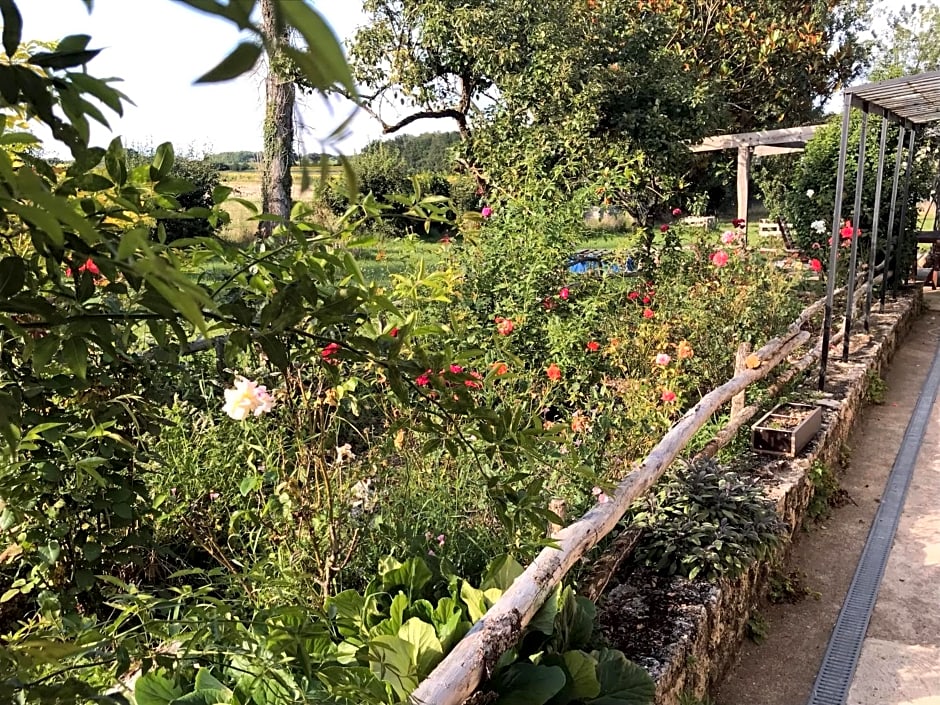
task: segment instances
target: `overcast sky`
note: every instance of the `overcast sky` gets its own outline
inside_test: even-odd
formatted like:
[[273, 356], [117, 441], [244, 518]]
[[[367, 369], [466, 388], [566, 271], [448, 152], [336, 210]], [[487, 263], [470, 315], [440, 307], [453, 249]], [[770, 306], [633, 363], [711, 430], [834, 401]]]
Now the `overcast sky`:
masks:
[[[90, 34], [93, 47], [104, 50], [89, 66], [89, 71], [98, 77], [119, 76], [125, 81], [117, 86], [137, 104], [128, 106], [124, 117], [112, 120], [113, 132], [123, 136], [126, 145], [154, 145], [171, 140], [180, 153], [191, 149], [197, 153], [260, 149], [264, 89], [261, 75], [244, 76], [230, 83], [193, 86], [193, 81], [217, 63], [234, 47], [239, 38], [236, 29], [223, 21], [192, 10], [172, 0], [95, 0], [93, 13], [89, 14], [80, 0], [21, 0], [18, 4], [24, 20], [23, 38], [53, 40], [72, 34]], [[354, 110], [348, 103], [338, 103], [330, 109], [317, 97], [303, 97], [301, 111], [305, 129], [300, 133], [306, 152], [320, 151], [321, 141]], [[350, 37], [362, 22], [361, 0], [315, 0], [315, 4], [340, 38]], [[351, 137], [341, 144], [343, 152], [352, 153], [381, 134], [375, 121], [360, 114], [353, 122]], [[419, 121], [409, 127], [414, 132], [452, 128], [435, 122]], [[113, 134], [102, 128], [93, 133], [93, 142], [106, 146]], [[886, 0], [880, 4], [896, 7], [904, 0]]]

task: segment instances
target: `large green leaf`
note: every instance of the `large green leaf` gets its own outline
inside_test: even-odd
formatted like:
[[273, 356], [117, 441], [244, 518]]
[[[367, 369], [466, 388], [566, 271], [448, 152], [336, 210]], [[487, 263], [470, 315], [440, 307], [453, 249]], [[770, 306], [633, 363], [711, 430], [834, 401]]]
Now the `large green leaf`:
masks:
[[596, 672], [597, 663], [593, 657], [582, 651], [567, 651], [562, 655], [568, 674], [568, 681], [565, 687], [570, 689], [572, 700], [583, 700], [595, 697], [600, 694], [600, 684]]
[[564, 671], [556, 666], [541, 666], [524, 662], [520, 662], [511, 665], [499, 675], [495, 686], [500, 696], [495, 705], [544, 705], [565, 686], [566, 678]]
[[175, 160], [175, 155], [172, 143], [166, 142], [161, 144], [156, 148], [153, 160], [150, 166], [150, 177], [151, 181], [158, 182], [167, 176], [172, 168]]
[[172, 680], [156, 672], [151, 672], [139, 677], [135, 683], [134, 694], [137, 705], [169, 705], [174, 700], [183, 695], [182, 689]]
[[0, 298], [8, 298], [17, 294], [24, 286], [26, 277], [25, 276], [26, 270], [24, 261], [20, 257], [10, 256], [0, 260]]
[[88, 360], [88, 351], [86, 343], [83, 339], [76, 337], [72, 337], [63, 341], [61, 345], [61, 349], [64, 360], [66, 364], [75, 375], [81, 379], [85, 378]]
[[371, 639], [368, 646], [368, 656], [370, 668], [379, 679], [391, 685], [398, 697], [404, 701], [417, 686], [419, 681], [416, 665], [415, 647], [407, 641], [394, 636], [384, 635]]
[[289, 52], [296, 61], [296, 54], [302, 54], [305, 61], [298, 63], [314, 86], [324, 90], [336, 85], [342, 86], [351, 94], [355, 94], [356, 90], [350, 69], [343, 54], [341, 45], [333, 31], [314, 8], [304, 2], [282, 2], [280, 6], [287, 21], [301, 33], [308, 47], [307, 52]]
[[405, 589], [410, 600], [416, 599], [418, 591], [430, 581], [433, 575], [423, 559], [415, 557], [409, 559], [402, 563], [390, 557], [386, 557], [380, 560], [379, 570], [381, 577], [383, 589], [387, 591], [400, 587]]
[[51, 69], [66, 69], [86, 64], [99, 54], [101, 50], [81, 50], [79, 51], [69, 51], [41, 52], [31, 55], [29, 60], [33, 65]]
[[436, 635], [434, 627], [416, 617], [412, 617], [405, 622], [398, 633], [398, 637], [412, 644], [415, 648], [415, 664], [420, 679], [426, 677], [443, 658], [443, 647]]
[[261, 55], [262, 47], [252, 42], [240, 42], [231, 53], [212, 69], [197, 79], [195, 83], [208, 83], [225, 81], [233, 79], [251, 70], [255, 65]]
[[200, 668], [196, 675], [195, 686], [197, 690], [229, 690], [226, 686], [212, 675], [208, 668]]
[[2, 14], [3, 29], [2, 38], [3, 45], [6, 55], [12, 59], [17, 50], [21, 41], [22, 33], [22, 18], [14, 1], [12, 0], [0, 0], [0, 14]]
[[491, 588], [497, 588], [502, 591], [507, 590], [515, 579], [521, 575], [524, 571], [521, 565], [510, 556], [505, 554], [496, 558], [488, 565], [483, 577], [480, 588], [484, 591]]
[[597, 657], [597, 675], [600, 686], [600, 695], [596, 698], [587, 701], [587, 705], [652, 705], [655, 697], [655, 683], [646, 671], [627, 659], [621, 651], [604, 649], [593, 654]]

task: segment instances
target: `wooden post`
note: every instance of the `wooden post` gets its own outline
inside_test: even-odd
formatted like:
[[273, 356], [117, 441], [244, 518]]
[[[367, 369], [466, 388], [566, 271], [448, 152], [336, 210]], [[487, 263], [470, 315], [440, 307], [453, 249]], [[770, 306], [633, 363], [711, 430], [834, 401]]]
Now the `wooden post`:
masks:
[[[738, 346], [735, 357], [734, 374], [736, 376], [747, 370], [746, 360], [751, 351], [751, 345], [747, 342], [743, 342]], [[730, 421], [732, 424], [739, 415], [746, 405], [745, 391], [742, 391], [733, 397], [731, 403]]]
[[742, 145], [738, 147], [737, 171], [737, 218], [745, 221], [745, 246], [747, 243], [747, 229], [749, 194], [749, 178], [751, 155], [751, 147], [746, 145]]

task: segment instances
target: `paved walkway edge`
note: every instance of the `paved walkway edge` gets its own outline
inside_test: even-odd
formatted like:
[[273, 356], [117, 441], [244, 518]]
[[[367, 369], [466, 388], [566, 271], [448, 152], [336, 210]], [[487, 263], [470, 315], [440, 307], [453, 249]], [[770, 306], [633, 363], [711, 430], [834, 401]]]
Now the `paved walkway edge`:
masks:
[[846, 702], [897, 529], [914, 469], [940, 385], [940, 348], [934, 356], [928, 376], [920, 393], [888, 480], [854, 576], [828, 645], [808, 705], [842, 705]]

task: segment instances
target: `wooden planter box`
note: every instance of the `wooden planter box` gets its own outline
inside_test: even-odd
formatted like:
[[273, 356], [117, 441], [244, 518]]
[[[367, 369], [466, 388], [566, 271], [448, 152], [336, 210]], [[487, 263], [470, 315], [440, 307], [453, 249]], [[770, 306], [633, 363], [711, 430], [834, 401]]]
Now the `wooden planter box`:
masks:
[[785, 403], [775, 407], [752, 426], [752, 434], [751, 443], [754, 450], [765, 454], [789, 457], [795, 457], [817, 433], [821, 427], [822, 409], [818, 406], [794, 403]]

